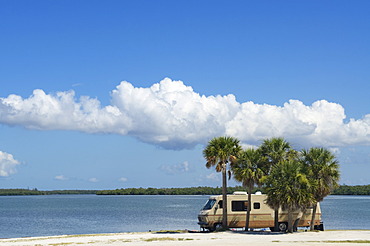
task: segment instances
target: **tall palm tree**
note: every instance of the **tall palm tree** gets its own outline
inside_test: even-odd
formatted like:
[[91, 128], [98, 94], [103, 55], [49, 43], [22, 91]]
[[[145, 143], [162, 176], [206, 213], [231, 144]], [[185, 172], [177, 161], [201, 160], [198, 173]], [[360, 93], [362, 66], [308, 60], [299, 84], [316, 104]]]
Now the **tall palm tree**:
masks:
[[242, 182], [243, 186], [246, 187], [248, 195], [248, 200], [247, 213], [246, 218], [245, 231], [248, 231], [249, 227], [250, 215], [252, 203], [252, 197], [251, 199], [252, 190], [255, 184], [260, 185], [262, 177], [264, 176], [264, 172], [261, 168], [262, 162], [262, 157], [258, 149], [249, 148], [242, 151], [238, 157], [237, 161], [232, 166], [232, 170], [235, 180]]
[[205, 167], [209, 168], [215, 166], [216, 171], [222, 173], [222, 191], [223, 201], [222, 205], [223, 211], [222, 222], [222, 226], [225, 230], [228, 226], [227, 217], [227, 180], [226, 176], [227, 168], [227, 164], [229, 164], [236, 161], [236, 158], [241, 150], [240, 141], [236, 138], [231, 137], [227, 136], [221, 136], [223, 137], [218, 137], [211, 139], [206, 147], [203, 151], [203, 155], [207, 162]]
[[[265, 139], [260, 146], [260, 150], [266, 161], [266, 162], [263, 168], [267, 176], [270, 173], [273, 167], [277, 165], [278, 163], [286, 160], [291, 159], [296, 157], [297, 153], [285, 139], [280, 137], [279, 138], [275, 138]], [[278, 231], [279, 224], [278, 219], [279, 214], [278, 211], [280, 206], [279, 204], [279, 200], [276, 200], [272, 207], [274, 210], [274, 231]]]
[[260, 147], [262, 155], [266, 157], [269, 164], [268, 167], [270, 168], [275, 165], [281, 161], [286, 160], [292, 157], [296, 157], [296, 151], [292, 149], [291, 144], [288, 142], [283, 138], [279, 137], [274, 137], [276, 138], [264, 139]]
[[280, 162], [272, 168], [271, 172], [266, 181], [266, 190], [267, 198], [266, 203], [270, 206], [274, 208], [279, 204], [282, 209], [288, 211], [288, 232], [293, 232], [293, 211], [304, 208], [310, 205], [314, 199], [312, 194], [309, 189], [310, 187], [310, 183], [307, 177], [302, 171], [302, 164], [296, 159], [289, 160], [285, 160]]
[[313, 147], [308, 150], [301, 150], [301, 162], [305, 165], [306, 169], [306, 173], [310, 180], [312, 184], [312, 190], [315, 200], [313, 207], [313, 210], [310, 228], [311, 231], [314, 230], [314, 223], [316, 214], [317, 206], [317, 202], [320, 202], [336, 188], [338, 187], [338, 183], [340, 175], [339, 172], [339, 165], [337, 160], [335, 156], [328, 149], [322, 148]]

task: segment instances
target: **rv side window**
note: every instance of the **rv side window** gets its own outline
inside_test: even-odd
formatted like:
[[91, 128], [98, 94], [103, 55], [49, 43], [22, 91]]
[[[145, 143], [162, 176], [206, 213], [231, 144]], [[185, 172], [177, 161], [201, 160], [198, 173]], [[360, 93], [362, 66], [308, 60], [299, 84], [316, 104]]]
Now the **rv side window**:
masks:
[[247, 201], [232, 201], [232, 211], [247, 211], [248, 203]]
[[253, 208], [256, 209], [260, 209], [260, 203], [256, 202], [255, 201]]
[[214, 205], [216, 201], [215, 199], [209, 199], [205, 205], [204, 206], [202, 210], [210, 210]]

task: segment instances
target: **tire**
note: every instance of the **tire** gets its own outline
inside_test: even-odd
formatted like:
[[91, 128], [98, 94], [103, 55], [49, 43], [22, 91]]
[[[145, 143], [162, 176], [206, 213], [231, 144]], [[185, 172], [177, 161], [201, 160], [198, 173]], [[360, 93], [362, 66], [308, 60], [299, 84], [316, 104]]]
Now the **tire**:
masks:
[[214, 225], [214, 231], [218, 231], [222, 229], [222, 227], [223, 229], [222, 224], [218, 223]]
[[279, 223], [279, 231], [282, 232], [286, 232], [287, 228], [287, 223], [281, 222], [283, 223]]
[[324, 231], [324, 227], [323, 223], [320, 223], [320, 225], [314, 225], [314, 230]]
[[273, 232], [274, 232], [274, 227], [269, 227], [270, 231]]

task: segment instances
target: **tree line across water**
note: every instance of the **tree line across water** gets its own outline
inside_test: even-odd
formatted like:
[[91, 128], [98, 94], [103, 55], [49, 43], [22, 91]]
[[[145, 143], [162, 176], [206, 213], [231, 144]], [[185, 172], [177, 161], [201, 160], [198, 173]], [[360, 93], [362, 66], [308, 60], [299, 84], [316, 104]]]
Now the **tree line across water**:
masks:
[[[30, 195], [56, 195], [79, 194], [113, 195], [218, 195], [222, 193], [222, 187], [205, 187], [199, 186], [201, 187], [175, 188], [126, 188], [110, 190], [61, 190], [43, 191], [35, 189], [0, 189], [0, 196], [7, 196]], [[358, 185], [354, 186], [348, 185], [341, 185], [330, 194], [332, 195], [370, 195], [370, 185]], [[246, 189], [241, 186], [237, 186], [233, 187], [227, 187], [227, 193], [230, 194], [236, 191], [243, 191]], [[257, 191], [262, 191], [263, 194], [265, 189], [261, 188], [254, 188], [253, 193]]]
[[[221, 187], [190, 187], [188, 188], [126, 188], [111, 190], [100, 190], [95, 193], [98, 195], [219, 195], [223, 192]], [[354, 186], [346, 185], [341, 185], [330, 194], [332, 195], [370, 195], [370, 185], [358, 185]], [[235, 191], [245, 191], [245, 188], [241, 186], [237, 186], [233, 187], [227, 187], [227, 193], [231, 194]], [[255, 193], [257, 191], [265, 192], [263, 187], [259, 188], [254, 188], [251, 193]]]
[[13, 196], [32, 195], [57, 195], [76, 194], [96, 194], [98, 190], [59, 190], [45, 191], [39, 190], [35, 188], [36, 189], [0, 189], [0, 196]]

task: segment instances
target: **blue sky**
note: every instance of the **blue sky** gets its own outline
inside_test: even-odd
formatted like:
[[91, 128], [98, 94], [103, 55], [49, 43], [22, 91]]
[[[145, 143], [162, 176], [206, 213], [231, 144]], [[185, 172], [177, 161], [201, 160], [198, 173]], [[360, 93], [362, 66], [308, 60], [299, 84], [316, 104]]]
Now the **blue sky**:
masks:
[[341, 164], [342, 184], [369, 184], [370, 160], [370, 68], [370, 18], [368, 1], [112, 1], [19, 1], [0, 0], [0, 188], [76, 189], [112, 189], [124, 187], [164, 187], [221, 186], [220, 175], [211, 169], [206, 169], [202, 151], [208, 140], [215, 136], [230, 135], [240, 138], [245, 146], [257, 146], [265, 137], [284, 136], [297, 149], [319, 146], [330, 148], [337, 156]]

